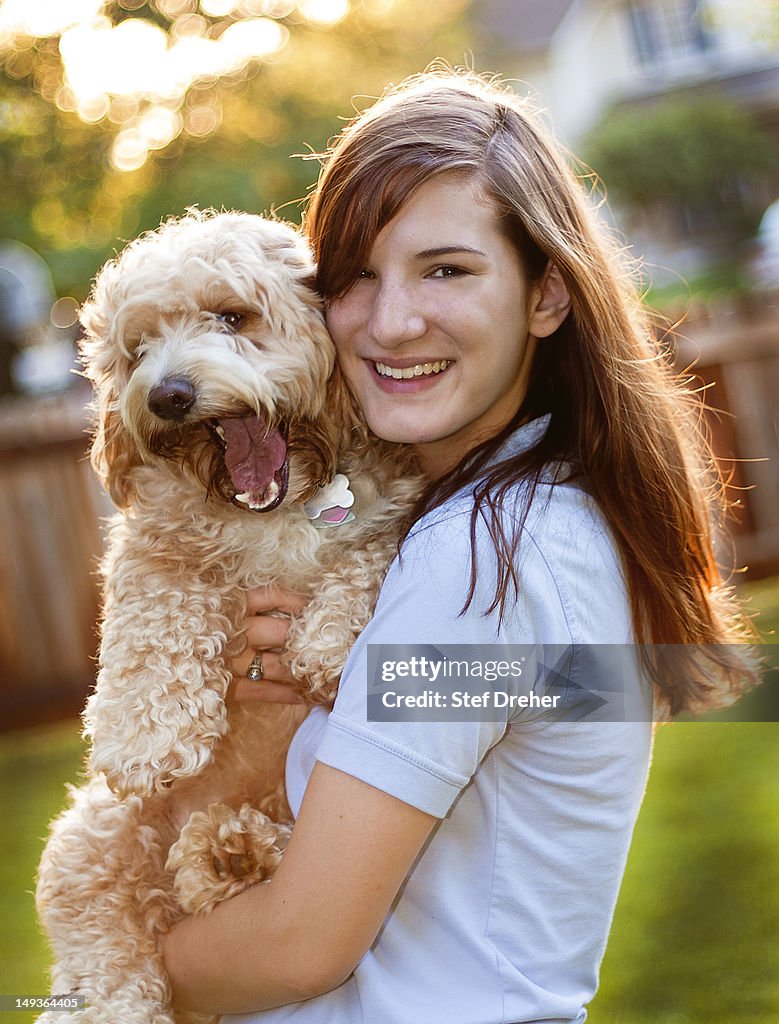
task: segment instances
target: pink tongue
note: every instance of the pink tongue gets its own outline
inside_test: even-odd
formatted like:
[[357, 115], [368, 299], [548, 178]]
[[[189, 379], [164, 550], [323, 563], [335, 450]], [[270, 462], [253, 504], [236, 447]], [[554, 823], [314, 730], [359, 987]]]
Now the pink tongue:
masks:
[[242, 418], [229, 418], [218, 420], [224, 431], [226, 444], [225, 463], [238, 492], [263, 493], [273, 479], [275, 472], [283, 466], [286, 456], [286, 444], [279, 430], [275, 428], [268, 432], [267, 427], [263, 420], [255, 416], [249, 416]]

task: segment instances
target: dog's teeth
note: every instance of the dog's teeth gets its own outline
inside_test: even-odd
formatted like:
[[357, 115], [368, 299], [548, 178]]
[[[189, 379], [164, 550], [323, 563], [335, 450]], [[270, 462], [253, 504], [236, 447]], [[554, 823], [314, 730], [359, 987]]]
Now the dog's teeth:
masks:
[[263, 500], [258, 500], [257, 496], [251, 492], [246, 492], [234, 495], [236, 500], [246, 505], [253, 510], [260, 510], [265, 508], [275, 500], [280, 492], [280, 485], [273, 479], [268, 485], [264, 493]]
[[218, 435], [222, 440], [226, 440], [226, 434], [224, 428], [220, 425], [216, 425], [215, 430]]

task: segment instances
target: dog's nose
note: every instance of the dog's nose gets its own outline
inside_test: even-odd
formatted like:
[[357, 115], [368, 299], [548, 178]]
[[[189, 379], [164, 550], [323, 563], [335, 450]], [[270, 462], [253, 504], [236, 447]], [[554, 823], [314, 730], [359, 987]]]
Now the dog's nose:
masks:
[[175, 376], [165, 378], [152, 388], [149, 394], [147, 402], [148, 406], [153, 413], [162, 419], [169, 420], [183, 420], [194, 403], [196, 396], [196, 392], [192, 383], [185, 378]]

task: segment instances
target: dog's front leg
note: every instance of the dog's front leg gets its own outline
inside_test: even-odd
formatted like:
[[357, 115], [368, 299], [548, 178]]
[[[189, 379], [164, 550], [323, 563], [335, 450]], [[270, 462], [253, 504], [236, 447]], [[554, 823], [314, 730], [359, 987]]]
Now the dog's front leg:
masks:
[[[71, 790], [72, 803], [55, 822], [39, 868], [37, 902], [40, 920], [50, 939], [56, 960], [52, 972], [52, 993], [59, 995], [75, 993], [85, 998], [85, 1008], [66, 1017], [78, 1024], [173, 1024], [169, 988], [158, 950], [160, 936], [180, 913], [172, 897], [171, 881], [163, 869], [167, 843], [156, 824], [152, 824], [139, 797], [120, 801], [109, 791], [103, 779], [94, 779], [80, 790]], [[63, 1013], [49, 1010], [39, 1018], [39, 1024], [62, 1024]]]
[[397, 549], [395, 540], [375, 540], [361, 550], [348, 553], [337, 569], [326, 572], [318, 582], [316, 595], [291, 624], [287, 638], [287, 661], [295, 678], [304, 684], [303, 695], [309, 702], [328, 706], [332, 704], [346, 659], [356, 639], [372, 617], [379, 590], [388, 566]]
[[203, 913], [251, 886], [269, 879], [274, 874], [291, 835], [291, 825], [272, 821], [267, 815], [245, 803], [237, 812], [225, 804], [211, 804], [205, 812], [194, 812], [182, 830], [180, 837], [171, 848], [166, 867], [174, 873], [174, 889], [181, 907], [189, 913]]
[[125, 523], [115, 527], [105, 564], [106, 584], [99, 673], [95, 693], [89, 698], [84, 717], [86, 734], [92, 741], [90, 765], [94, 773], [103, 773], [115, 793], [147, 795], [165, 789], [175, 778], [197, 774], [211, 759], [213, 746], [228, 729], [224, 697], [231, 677], [225, 660], [236, 643], [236, 624], [243, 617], [243, 593], [226, 593], [215, 573], [199, 572], [187, 556], [186, 538], [171, 538], [179, 547], [167, 551], [159, 537], [141, 538]]

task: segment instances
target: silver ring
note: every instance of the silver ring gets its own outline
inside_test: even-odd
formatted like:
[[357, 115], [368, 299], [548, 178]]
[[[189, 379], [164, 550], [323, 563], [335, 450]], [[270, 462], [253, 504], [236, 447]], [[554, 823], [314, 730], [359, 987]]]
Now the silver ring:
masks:
[[250, 681], [259, 682], [264, 678], [264, 666], [261, 652], [256, 652], [247, 671], [247, 677]]

